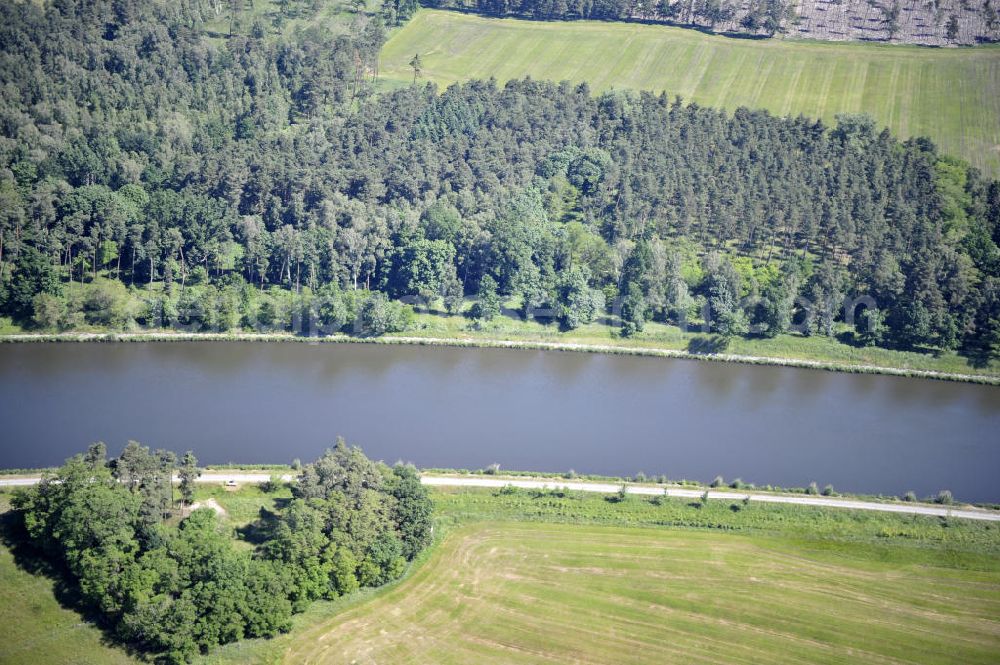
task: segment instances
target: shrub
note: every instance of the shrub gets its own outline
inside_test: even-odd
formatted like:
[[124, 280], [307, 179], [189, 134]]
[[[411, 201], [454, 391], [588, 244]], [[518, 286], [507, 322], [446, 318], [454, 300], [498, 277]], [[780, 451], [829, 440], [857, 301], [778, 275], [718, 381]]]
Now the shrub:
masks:
[[365, 334], [379, 336], [389, 332], [402, 332], [412, 320], [412, 309], [401, 304], [391, 301], [382, 292], [374, 292], [364, 304], [361, 309], [361, 321]]
[[42, 329], [58, 329], [64, 320], [67, 308], [65, 300], [60, 296], [45, 292], [42, 292], [35, 295], [32, 301], [33, 305], [33, 320], [36, 326]]
[[817, 483], [814, 481], [809, 484], [805, 492], [805, 493], [809, 495], [816, 495], [820, 494]]
[[275, 492], [282, 486], [282, 480], [278, 474], [272, 474], [270, 478], [258, 484], [258, 486], [261, 491], [268, 494]]
[[121, 282], [100, 280], [88, 285], [82, 304], [82, 310], [86, 324], [118, 328], [124, 328], [131, 319], [128, 309], [129, 299], [126, 287]]
[[833, 496], [836, 494], [834, 488], [831, 484], [827, 484], [822, 491], [822, 496]]
[[730, 488], [737, 489], [741, 489], [745, 486], [741, 479], [737, 478], [732, 481], [729, 485]]
[[721, 487], [726, 483], [721, 475], [720, 476], [716, 476], [710, 484], [710, 487], [715, 488]]
[[948, 490], [941, 490], [937, 495], [934, 500], [935, 503], [945, 505], [950, 505], [954, 503], [953, 494]]
[[908, 491], [903, 495], [902, 500], [908, 502], [917, 502], [917, 497], [913, 491]]

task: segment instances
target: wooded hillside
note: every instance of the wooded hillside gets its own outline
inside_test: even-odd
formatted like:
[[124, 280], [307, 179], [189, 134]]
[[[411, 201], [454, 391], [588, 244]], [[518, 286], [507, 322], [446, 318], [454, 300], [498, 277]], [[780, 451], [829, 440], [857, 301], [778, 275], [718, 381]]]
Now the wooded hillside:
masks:
[[[319, 320], [327, 332], [345, 327], [359, 315], [376, 334], [406, 325], [384, 296], [444, 297], [449, 310], [473, 293], [489, 303], [475, 315], [494, 316], [496, 293], [519, 296], [526, 314], [543, 307], [569, 329], [609, 308], [622, 321], [622, 334], [636, 334], [649, 317], [685, 324], [696, 320], [722, 335], [783, 333], [795, 324], [806, 334], [832, 335], [837, 319], [857, 320], [853, 342], [917, 348], [963, 348], [977, 357], [990, 357], [1000, 330], [1000, 187], [966, 165], [940, 156], [928, 139], [898, 141], [863, 115], [842, 116], [834, 129], [814, 121], [740, 109], [732, 115], [661, 95], [615, 92], [594, 96], [584, 84], [470, 82], [443, 92], [421, 85], [375, 96], [369, 80], [383, 34], [379, 21], [369, 21], [352, 37], [312, 31], [234, 35], [220, 49], [206, 39], [198, 6], [137, 0], [109, 3], [2, 4], [2, 86], [0, 301], [4, 313], [39, 328], [181, 324], [190, 330], [293, 326], [297, 320]], [[285, 288], [295, 295], [276, 305], [264, 288]], [[121, 307], [127, 289], [144, 304], [140, 310]], [[67, 282], [91, 287], [64, 292]]]

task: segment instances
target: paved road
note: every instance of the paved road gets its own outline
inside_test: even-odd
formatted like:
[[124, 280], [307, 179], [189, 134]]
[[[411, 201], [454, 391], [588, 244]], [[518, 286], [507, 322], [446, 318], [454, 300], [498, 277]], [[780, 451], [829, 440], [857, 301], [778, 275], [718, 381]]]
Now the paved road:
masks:
[[[791, 504], [947, 517], [953, 517], [1000, 522], [1000, 512], [971, 508], [954, 508], [924, 504], [881, 503], [831, 497], [743, 492], [724, 490], [709, 490], [709, 499], [726, 500], [741, 500], [748, 497], [751, 502]], [[584, 491], [611, 494], [619, 491], [620, 484], [573, 481], [489, 478], [480, 476], [458, 476], [424, 475], [421, 479], [423, 484], [431, 486], [498, 488], [508, 485], [528, 489], [542, 489], [565, 488], [576, 491]], [[263, 472], [230, 472], [208, 471], [197, 480], [204, 483], [223, 483], [229, 481], [240, 483], [252, 483], [261, 482], [270, 478], [270, 474]], [[652, 486], [630, 485], [625, 490], [631, 495], [663, 495], [682, 498], [700, 498], [705, 490], [677, 488], [663, 488]], [[28, 486], [39, 482], [39, 477], [19, 477], [15, 478], [0, 478], [0, 486]], [[284, 480], [291, 480], [295, 477], [289, 473], [280, 477]]]

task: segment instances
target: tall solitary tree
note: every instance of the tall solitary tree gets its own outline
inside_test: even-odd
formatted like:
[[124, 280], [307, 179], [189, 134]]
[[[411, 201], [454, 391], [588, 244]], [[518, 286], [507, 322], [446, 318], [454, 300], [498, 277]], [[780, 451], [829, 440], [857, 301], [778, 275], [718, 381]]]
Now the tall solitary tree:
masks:
[[475, 317], [485, 321], [489, 321], [499, 315], [501, 307], [500, 298], [497, 292], [497, 281], [490, 275], [485, 275], [480, 282], [479, 297], [479, 301], [475, 304], [472, 312]]
[[201, 475], [201, 471], [197, 466], [197, 460], [192, 451], [187, 451], [182, 458], [178, 473], [180, 480], [180, 489], [183, 500], [185, 504], [189, 505], [193, 502], [194, 490], [194, 481]]
[[951, 14], [946, 25], [946, 37], [951, 42], [955, 42], [958, 36], [959, 30], [959, 24], [957, 15]]
[[409, 67], [413, 68], [414, 73], [414, 77], [413, 82], [416, 83], [417, 78], [421, 75], [422, 71], [422, 62], [418, 52], [414, 56], [409, 63]]

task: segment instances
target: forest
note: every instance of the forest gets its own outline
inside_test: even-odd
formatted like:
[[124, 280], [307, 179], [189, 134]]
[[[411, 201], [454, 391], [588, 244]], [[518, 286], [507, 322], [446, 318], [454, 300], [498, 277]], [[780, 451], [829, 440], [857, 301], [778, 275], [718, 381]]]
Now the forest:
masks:
[[[79, 608], [96, 617], [111, 637], [167, 663], [183, 663], [217, 645], [253, 637], [271, 637], [291, 629], [291, 616], [306, 609], [312, 601], [339, 597], [398, 578], [415, 555], [430, 543], [432, 505], [414, 467], [399, 464], [391, 468], [367, 459], [361, 450], [340, 441], [314, 463], [305, 466], [293, 487], [293, 498], [276, 514], [266, 511], [235, 538], [231, 528], [224, 528], [211, 507], [192, 507], [193, 483], [200, 473], [191, 451], [178, 461], [173, 453], [130, 442], [118, 458], [107, 460], [104, 443], [95, 444], [36, 485], [15, 495], [12, 506], [37, 553], [67, 585]], [[180, 477], [180, 502], [170, 478], [174, 472]]]
[[[606, 315], [619, 323], [618, 335], [639, 335], [648, 319], [701, 327], [722, 335], [835, 334], [838, 326], [853, 324], [850, 343], [923, 350], [956, 349], [987, 363], [1000, 341], [1000, 184], [937, 150], [929, 139], [898, 140], [864, 115], [841, 115], [835, 125], [741, 108], [730, 114], [663, 94], [612, 91], [595, 96], [587, 86], [526, 80], [469, 82], [441, 90], [420, 81], [420, 56], [413, 58], [413, 86], [387, 91], [377, 83], [377, 56], [387, 32], [382, 17], [359, 14], [350, 31], [333, 33], [317, 25], [285, 32], [255, 19], [223, 37], [205, 27], [216, 11], [210, 3], [145, 0], [1, 4], [0, 127], [0, 312], [27, 329], [56, 330], [182, 326], [186, 330], [266, 329], [375, 334], [406, 328], [412, 302], [438, 303], [457, 315], [467, 297], [478, 301], [466, 315], [489, 321], [512, 298], [526, 317], [547, 316], [566, 330]], [[389, 5], [388, 21], [403, 20], [413, 5]], [[316, 10], [314, 3], [282, 3], [300, 17]]]

